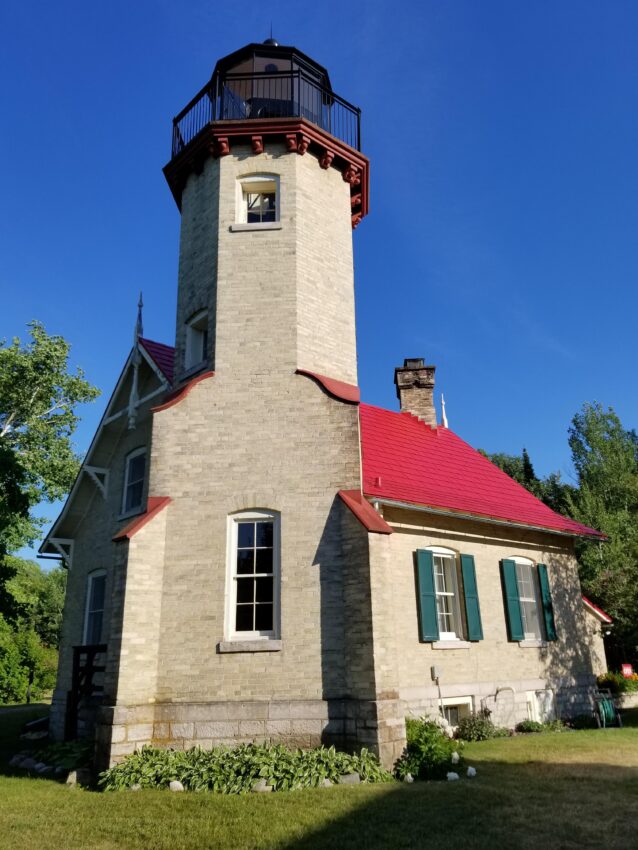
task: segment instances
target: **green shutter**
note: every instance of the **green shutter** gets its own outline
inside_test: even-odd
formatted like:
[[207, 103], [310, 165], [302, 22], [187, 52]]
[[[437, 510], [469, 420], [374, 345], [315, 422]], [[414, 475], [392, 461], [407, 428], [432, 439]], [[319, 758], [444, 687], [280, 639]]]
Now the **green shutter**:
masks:
[[557, 636], [554, 617], [551, 593], [549, 583], [547, 567], [544, 564], [538, 563], [538, 571], [546, 635], [548, 641], [553, 641], [557, 640]]
[[524, 635], [516, 573], [516, 563], [512, 560], [505, 559], [501, 561], [501, 572], [507, 620], [509, 640], [514, 641], [519, 641], [524, 639]]
[[478, 641], [483, 639], [483, 635], [476, 579], [474, 556], [461, 554], [461, 569], [463, 581], [468, 637], [469, 641]]
[[417, 550], [417, 579], [420, 637], [421, 641], [439, 641], [439, 634], [433, 564], [433, 556], [431, 552], [426, 550]]

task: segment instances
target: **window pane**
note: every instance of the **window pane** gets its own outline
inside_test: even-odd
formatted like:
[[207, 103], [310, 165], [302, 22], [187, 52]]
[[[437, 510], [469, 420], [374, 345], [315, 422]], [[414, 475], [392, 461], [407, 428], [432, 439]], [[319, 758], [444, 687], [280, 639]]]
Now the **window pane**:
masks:
[[273, 567], [273, 549], [257, 549], [255, 553], [256, 555], [256, 573], [272, 573]]
[[238, 523], [238, 548], [254, 547], [254, 523]]
[[236, 609], [236, 631], [253, 631], [253, 613], [254, 609], [252, 605], [238, 605]]
[[144, 478], [145, 468], [145, 454], [141, 454], [134, 457], [129, 461], [128, 472], [128, 480], [130, 484]]
[[87, 645], [100, 644], [102, 637], [103, 611], [96, 611], [89, 614], [87, 629]]
[[273, 629], [273, 604], [260, 604], [256, 606], [255, 612], [255, 630], [272, 631]]
[[257, 534], [257, 540], [256, 545], [259, 547], [273, 547], [273, 522], [259, 522], [256, 524]]
[[253, 574], [254, 570], [254, 549], [247, 549], [245, 550], [238, 550], [237, 555], [237, 574], [242, 575]]
[[237, 603], [253, 603], [254, 585], [254, 579], [250, 578], [237, 579]]
[[256, 601], [260, 603], [273, 601], [273, 580], [271, 576], [266, 578], [256, 578]]
[[128, 511], [140, 507], [142, 503], [143, 485], [143, 481], [139, 481], [138, 483], [130, 484], [127, 488], [125, 510]]
[[106, 576], [102, 575], [103, 576], [92, 577], [91, 582], [91, 597], [89, 605], [91, 611], [100, 610], [104, 610]]
[[275, 201], [275, 193], [269, 193], [262, 196], [262, 221], [275, 221], [275, 214], [276, 210]]

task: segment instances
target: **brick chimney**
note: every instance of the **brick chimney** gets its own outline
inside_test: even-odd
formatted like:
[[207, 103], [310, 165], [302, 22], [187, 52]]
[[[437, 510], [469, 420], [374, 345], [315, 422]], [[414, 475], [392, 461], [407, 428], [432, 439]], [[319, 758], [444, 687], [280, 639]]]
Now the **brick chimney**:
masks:
[[437, 427], [437, 419], [433, 396], [435, 366], [425, 366], [423, 358], [409, 358], [404, 360], [404, 365], [395, 369], [395, 381], [401, 412], [408, 412], [416, 416], [427, 424], [433, 427]]

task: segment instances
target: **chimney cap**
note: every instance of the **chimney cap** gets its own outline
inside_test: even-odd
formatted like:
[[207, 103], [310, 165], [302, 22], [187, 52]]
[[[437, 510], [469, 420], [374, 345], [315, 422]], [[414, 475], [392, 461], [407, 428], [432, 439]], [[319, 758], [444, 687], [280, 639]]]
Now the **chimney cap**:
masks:
[[417, 369], [424, 368], [424, 358], [405, 358], [403, 368], [412, 369]]

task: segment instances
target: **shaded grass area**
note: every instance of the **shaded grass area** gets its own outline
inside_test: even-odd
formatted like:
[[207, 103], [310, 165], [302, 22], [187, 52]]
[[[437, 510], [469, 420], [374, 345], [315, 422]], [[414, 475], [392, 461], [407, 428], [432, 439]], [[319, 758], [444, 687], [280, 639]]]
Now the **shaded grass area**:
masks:
[[[336, 787], [328, 789], [240, 797], [148, 791], [101, 794], [66, 787], [49, 780], [10, 775], [5, 762], [18, 748], [14, 736], [27, 715], [0, 715], [0, 848], [14, 850], [95, 848], [99, 850], [130, 848], [185, 850], [192, 848], [231, 848], [238, 850], [312, 850], [336, 848], [470, 848], [506, 847], [510, 850], [598, 847], [615, 849], [636, 847], [636, 813], [638, 805], [638, 728], [522, 736], [467, 745], [466, 760], [478, 769], [478, 778], [451, 783]], [[638, 712], [625, 718], [638, 725]]]

